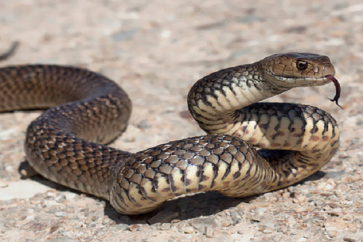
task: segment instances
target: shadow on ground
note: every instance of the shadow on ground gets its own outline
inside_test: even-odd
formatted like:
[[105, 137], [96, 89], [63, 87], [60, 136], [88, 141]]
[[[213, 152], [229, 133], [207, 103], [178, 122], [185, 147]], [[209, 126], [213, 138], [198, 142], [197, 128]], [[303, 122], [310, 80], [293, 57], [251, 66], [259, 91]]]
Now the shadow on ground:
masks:
[[[241, 203], [247, 203], [257, 198], [257, 196], [242, 198], [235, 198], [227, 197], [217, 192], [213, 191], [214, 192], [200, 193], [194, 195], [181, 197], [176, 199], [165, 202], [161, 207], [151, 212], [145, 214], [128, 216], [120, 214], [111, 206], [109, 202], [105, 202], [104, 214], [114, 221], [118, 224], [152, 224], [169, 222], [174, 219], [179, 220], [186, 220], [203, 216], [213, 215], [224, 210], [235, 207]], [[29, 178], [59, 191], [66, 191], [70, 190], [78, 194], [84, 194], [80, 192], [50, 181], [38, 175]], [[306, 182], [319, 180], [324, 177], [327, 173], [319, 171], [294, 185], [303, 184]], [[101, 199], [100, 198], [87, 194], [87, 196], [97, 199]], [[19, 166], [22, 167], [23, 163]]]

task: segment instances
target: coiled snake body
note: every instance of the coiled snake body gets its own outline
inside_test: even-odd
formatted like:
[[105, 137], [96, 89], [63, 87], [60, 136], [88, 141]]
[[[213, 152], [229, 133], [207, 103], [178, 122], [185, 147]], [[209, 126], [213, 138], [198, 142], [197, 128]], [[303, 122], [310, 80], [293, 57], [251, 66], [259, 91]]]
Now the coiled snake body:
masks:
[[[270, 56], [256, 63], [225, 69], [211, 74], [196, 82], [188, 94], [188, 108], [200, 127], [209, 135], [188, 138], [163, 144], [134, 154], [104, 146], [125, 131], [131, 111], [131, 103], [126, 93], [112, 81], [102, 75], [80, 68], [45, 65], [33, 65], [6, 67], [0, 69], [0, 112], [20, 109], [51, 108], [30, 124], [26, 133], [25, 149], [27, 159], [33, 168], [44, 177], [68, 187], [104, 198], [119, 212], [125, 214], [139, 214], [153, 210], [165, 201], [182, 194], [216, 190], [228, 196], [243, 197], [275, 190], [296, 183], [317, 171], [333, 157], [339, 145], [339, 131], [335, 120], [327, 112], [312, 106], [284, 103], [255, 103], [261, 100], [281, 93], [294, 87], [323, 85], [331, 81], [336, 84], [337, 92], [334, 102], [338, 100], [340, 91], [338, 81], [334, 78], [335, 70], [328, 57], [305, 53], [289, 53]], [[263, 148], [257, 152], [256, 147]]]

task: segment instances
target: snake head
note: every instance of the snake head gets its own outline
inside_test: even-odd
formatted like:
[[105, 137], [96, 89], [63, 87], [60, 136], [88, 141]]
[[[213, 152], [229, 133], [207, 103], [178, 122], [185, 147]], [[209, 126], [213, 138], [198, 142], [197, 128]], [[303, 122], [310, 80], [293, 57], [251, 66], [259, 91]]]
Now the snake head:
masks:
[[335, 73], [335, 69], [329, 58], [329, 57], [321, 55], [309, 53], [304, 53], [290, 52], [292, 53], [276, 54], [268, 57], [260, 61], [260, 63], [263, 67], [265, 79], [278, 88], [285, 89], [289, 89], [295, 87], [318, 86], [333, 82], [336, 88], [336, 96], [330, 101], [335, 101], [339, 107], [338, 100], [340, 96], [340, 86], [338, 80], [334, 77]]

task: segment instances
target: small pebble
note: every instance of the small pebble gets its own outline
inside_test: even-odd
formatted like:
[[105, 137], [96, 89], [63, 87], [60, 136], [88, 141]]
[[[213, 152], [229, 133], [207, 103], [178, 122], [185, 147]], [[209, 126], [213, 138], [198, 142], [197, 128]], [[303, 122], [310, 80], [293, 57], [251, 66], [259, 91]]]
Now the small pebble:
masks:
[[333, 179], [329, 179], [326, 181], [324, 181], [318, 185], [317, 189], [321, 191], [325, 191], [325, 192], [334, 190], [336, 188], [336, 184], [334, 180]]
[[265, 234], [272, 234], [273, 232], [273, 230], [269, 228], [265, 228], [262, 232]]
[[161, 230], [166, 230], [170, 229], [171, 226], [170, 223], [163, 223], [159, 226], [157, 227]]
[[63, 212], [57, 212], [54, 214], [58, 217], [62, 217], [66, 214]]
[[113, 227], [116, 228], [118, 230], [123, 231], [127, 231], [125, 230], [129, 229], [130, 226], [127, 224], [118, 224]]
[[61, 203], [66, 200], [66, 196], [65, 196], [62, 194], [58, 195], [57, 195], [54, 200], [58, 203]]
[[4, 188], [8, 187], [8, 183], [6, 182], [0, 181], [0, 188]]
[[136, 224], [132, 225], [127, 228], [132, 232], [139, 231], [140, 229], [140, 225]]
[[190, 234], [194, 232], [194, 231], [193, 227], [189, 226], [188, 226], [186, 227], [185, 227], [183, 232], [186, 234]]
[[257, 208], [256, 208], [255, 212], [259, 214], [260, 216], [264, 215], [264, 213], [268, 210], [265, 208], [259, 207]]
[[328, 236], [331, 238], [333, 238], [337, 236], [337, 231], [333, 230], [329, 230], [331, 231], [327, 231]]
[[125, 137], [124, 142], [129, 143], [135, 142], [135, 138], [126, 138]]
[[47, 192], [46, 194], [48, 198], [54, 198], [56, 195], [56, 193], [54, 192]]
[[138, 30], [136, 29], [132, 29], [130, 30], [117, 32], [113, 34], [111, 35], [113, 36], [111, 36], [114, 41], [117, 42], [130, 40], [133, 36]]
[[14, 170], [13, 166], [6, 166], [5, 169], [7, 172], [12, 172]]
[[212, 238], [214, 234], [214, 232], [213, 228], [209, 227], [206, 227], [206, 229], [205, 234], [207, 238]]
[[356, 242], [356, 240], [351, 238], [346, 237], [342, 239], [344, 240], [342, 241], [349, 242]]
[[145, 119], [141, 121], [137, 124], [137, 127], [140, 129], [147, 129], [151, 127], [151, 125], [149, 121]]

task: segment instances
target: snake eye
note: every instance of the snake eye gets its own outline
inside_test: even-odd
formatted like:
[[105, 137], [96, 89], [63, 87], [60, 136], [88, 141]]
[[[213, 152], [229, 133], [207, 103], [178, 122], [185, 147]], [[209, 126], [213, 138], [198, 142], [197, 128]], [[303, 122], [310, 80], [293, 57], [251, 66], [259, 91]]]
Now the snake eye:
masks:
[[308, 65], [309, 64], [305, 61], [299, 61], [296, 63], [296, 67], [300, 70], [304, 70], [307, 69]]

